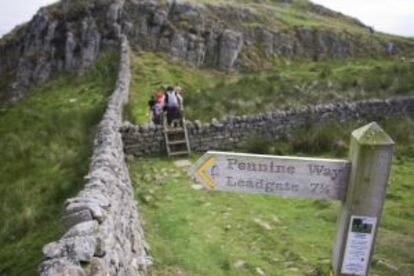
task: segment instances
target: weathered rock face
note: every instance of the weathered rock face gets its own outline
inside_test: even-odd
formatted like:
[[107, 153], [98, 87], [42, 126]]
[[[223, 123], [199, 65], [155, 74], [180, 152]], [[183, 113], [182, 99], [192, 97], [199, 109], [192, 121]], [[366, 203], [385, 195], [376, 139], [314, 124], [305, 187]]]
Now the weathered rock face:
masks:
[[[62, 0], [62, 2], [40, 10], [28, 24], [9, 36], [0, 41], [0, 75], [8, 78], [8, 85], [0, 84], [0, 99], [17, 100], [23, 96], [28, 87], [48, 79], [53, 72], [58, 71], [80, 72], [94, 61], [101, 51], [113, 47], [119, 39], [121, 33], [127, 35], [134, 49], [165, 52], [177, 59], [186, 61], [195, 66], [206, 66], [226, 70], [257, 70], [271, 65], [273, 57], [320, 59], [389, 55], [389, 42], [385, 42], [374, 36], [310, 27], [280, 28], [268, 26], [261, 22], [257, 14], [246, 8], [231, 6], [197, 5], [169, 0]], [[364, 27], [359, 21], [346, 17], [317, 5], [312, 5], [308, 7], [315, 13], [325, 16], [339, 16], [359, 27]], [[414, 48], [414, 43], [393, 42], [393, 53], [403, 52]], [[280, 1], [290, 6], [291, 1]]]
[[0, 75], [7, 74], [11, 75], [8, 87], [0, 87], [4, 91], [0, 91], [0, 97], [13, 101], [20, 99], [31, 85], [43, 82], [48, 79], [53, 72], [64, 70], [72, 72], [82, 71], [85, 67], [93, 63], [101, 50], [113, 47], [118, 44], [120, 32], [118, 12], [123, 3], [123, 0], [111, 1], [95, 1], [63, 0], [63, 1], [47, 8], [42, 8], [27, 25], [18, 29], [12, 38], [6, 37], [0, 41]]
[[[391, 116], [406, 115], [414, 117], [414, 96], [384, 100], [367, 100], [347, 103], [319, 105], [312, 107], [307, 107], [295, 110], [281, 111], [245, 116], [233, 116], [218, 120], [214, 120], [210, 123], [193, 122], [187, 121], [187, 127], [192, 151], [203, 152], [209, 150], [233, 150], [242, 145], [250, 138], [258, 135], [272, 139], [277, 139], [283, 137], [289, 137], [291, 131], [300, 127], [304, 128], [323, 122], [334, 122], [359, 121], [363, 123], [387, 118]], [[126, 123], [121, 129], [126, 154], [140, 156], [152, 155], [165, 153], [165, 144], [162, 127], [156, 126], [136, 126]]]
[[[228, 6], [198, 5], [171, 1], [161, 3], [157, 1], [148, 0], [136, 1], [126, 1], [121, 17], [124, 31], [131, 41], [132, 46], [137, 49], [163, 51], [178, 59], [185, 60], [196, 66], [204, 65], [221, 69], [259, 69], [268, 64], [272, 57], [281, 56], [289, 58], [302, 57], [316, 60], [330, 58], [344, 58], [366, 56], [388, 55], [386, 44], [373, 36], [370, 37], [344, 31], [342, 32], [312, 27], [298, 27], [286, 29], [273, 29], [258, 22], [257, 16], [247, 9]], [[317, 5], [310, 5], [317, 14], [329, 16], [341, 16], [359, 27], [365, 27], [358, 21], [344, 16]], [[405, 45], [398, 45], [398, 49], [403, 52]]]

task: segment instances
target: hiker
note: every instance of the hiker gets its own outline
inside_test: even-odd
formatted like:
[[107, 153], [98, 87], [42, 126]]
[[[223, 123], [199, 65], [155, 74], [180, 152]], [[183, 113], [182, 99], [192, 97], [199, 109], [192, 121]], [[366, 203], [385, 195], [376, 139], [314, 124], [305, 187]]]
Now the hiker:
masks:
[[150, 101], [149, 99], [148, 104], [149, 110], [150, 110], [152, 106], [156, 103], [155, 97], [156, 96], [152, 95], [150, 97]]
[[164, 97], [162, 93], [158, 92], [156, 92], [155, 95], [151, 96], [151, 100], [149, 101], [150, 111], [149, 109], [150, 117], [151, 121], [156, 125], [157, 125], [161, 124], [162, 120], [162, 116], [163, 100]]
[[166, 111], [167, 115], [167, 122], [169, 126], [174, 121], [172, 120], [178, 119], [180, 118], [179, 105], [180, 105], [179, 100], [179, 96], [178, 98], [177, 93], [172, 86], [168, 86], [164, 94], [164, 110]]
[[161, 103], [162, 107], [164, 104], [164, 93], [163, 93], [159, 91], [155, 93], [155, 98], [157, 102]]
[[179, 106], [180, 116], [181, 118], [182, 113], [184, 108], [183, 103], [182, 88], [179, 86], [178, 85], [175, 89], [178, 100]]
[[156, 102], [155, 97], [154, 95], [151, 95], [149, 100], [148, 103], [148, 115], [150, 119], [151, 122], [153, 117], [152, 115], [153, 115], [152, 113], [152, 109]]

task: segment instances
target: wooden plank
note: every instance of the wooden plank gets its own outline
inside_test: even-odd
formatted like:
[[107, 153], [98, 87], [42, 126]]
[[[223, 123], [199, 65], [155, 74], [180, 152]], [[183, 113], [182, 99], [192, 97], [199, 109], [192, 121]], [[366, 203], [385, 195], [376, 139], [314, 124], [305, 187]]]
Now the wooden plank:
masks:
[[170, 134], [175, 133], [184, 133], [184, 132], [183, 128], [179, 127], [174, 127], [176, 128], [168, 128], [166, 129], [166, 133]]
[[186, 142], [186, 140], [177, 140], [175, 141], [171, 141], [167, 143], [170, 145], [176, 145], [185, 144]]
[[188, 132], [186, 126], [185, 118], [183, 116], [182, 121], [182, 125], [184, 129], [184, 135], [186, 143], [186, 146], [188, 154], [192, 153], [191, 152], [191, 147], [188, 135]]
[[210, 151], [205, 154], [190, 168], [189, 172], [206, 188], [212, 190], [231, 192], [258, 193], [273, 195], [279, 195], [323, 199], [343, 200], [348, 179], [350, 163], [346, 160], [279, 156], [233, 153]]
[[332, 258], [332, 264], [334, 275], [368, 275], [368, 270], [378, 227], [380, 221], [391, 164], [394, 144], [393, 140], [374, 122], [354, 131], [351, 138], [351, 148], [349, 158], [352, 164], [350, 177], [346, 195], [346, 201], [342, 205], [337, 222], [337, 233]]
[[164, 115], [163, 126], [164, 139], [167, 153], [167, 156], [170, 156], [171, 153], [169, 145], [168, 133], [167, 132], [168, 128], [166, 118]]
[[178, 151], [176, 152], [170, 152], [170, 156], [184, 155], [188, 155], [188, 152], [186, 151]]

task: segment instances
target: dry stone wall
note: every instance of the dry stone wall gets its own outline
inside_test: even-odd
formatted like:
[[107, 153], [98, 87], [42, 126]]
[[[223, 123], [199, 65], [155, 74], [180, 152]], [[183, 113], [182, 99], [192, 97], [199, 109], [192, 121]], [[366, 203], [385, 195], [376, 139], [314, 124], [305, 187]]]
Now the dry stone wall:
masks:
[[[340, 124], [346, 121], [357, 120], [363, 122], [378, 120], [391, 116], [400, 115], [406, 113], [414, 117], [414, 96], [384, 100], [369, 100], [345, 103], [319, 105], [292, 110], [272, 112], [247, 116], [230, 116], [219, 121], [214, 119], [211, 123], [187, 122], [187, 127], [192, 150], [196, 151], [219, 150], [232, 150], [240, 146], [251, 137], [258, 135], [275, 139], [288, 135], [291, 130], [298, 127], [303, 127], [334, 121]], [[165, 147], [162, 127], [145, 125], [137, 126], [126, 123], [121, 129], [126, 153], [139, 156], [165, 153]]]
[[129, 48], [125, 36], [122, 40], [120, 69], [117, 84], [96, 134], [94, 152], [91, 159], [89, 171], [85, 179], [84, 189], [74, 198], [68, 199], [65, 203], [63, 220], [66, 232], [60, 239], [44, 246], [43, 251], [45, 259], [39, 267], [38, 272], [42, 276], [63, 275], [142, 275], [149, 263], [149, 259], [144, 241], [127, 166], [124, 160], [123, 144], [119, 130], [122, 123], [122, 108], [128, 97], [128, 90], [130, 79]]

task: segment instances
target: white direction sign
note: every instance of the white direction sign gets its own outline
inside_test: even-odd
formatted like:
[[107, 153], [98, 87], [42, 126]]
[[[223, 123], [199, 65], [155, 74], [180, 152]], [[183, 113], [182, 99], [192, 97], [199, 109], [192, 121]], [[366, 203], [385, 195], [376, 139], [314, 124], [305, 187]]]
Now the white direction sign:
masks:
[[260, 193], [274, 195], [294, 196], [311, 198], [343, 200], [345, 194], [349, 173], [350, 163], [346, 160], [280, 156], [233, 153], [225, 152], [207, 151], [190, 169], [190, 173], [209, 190], [235, 192]]

